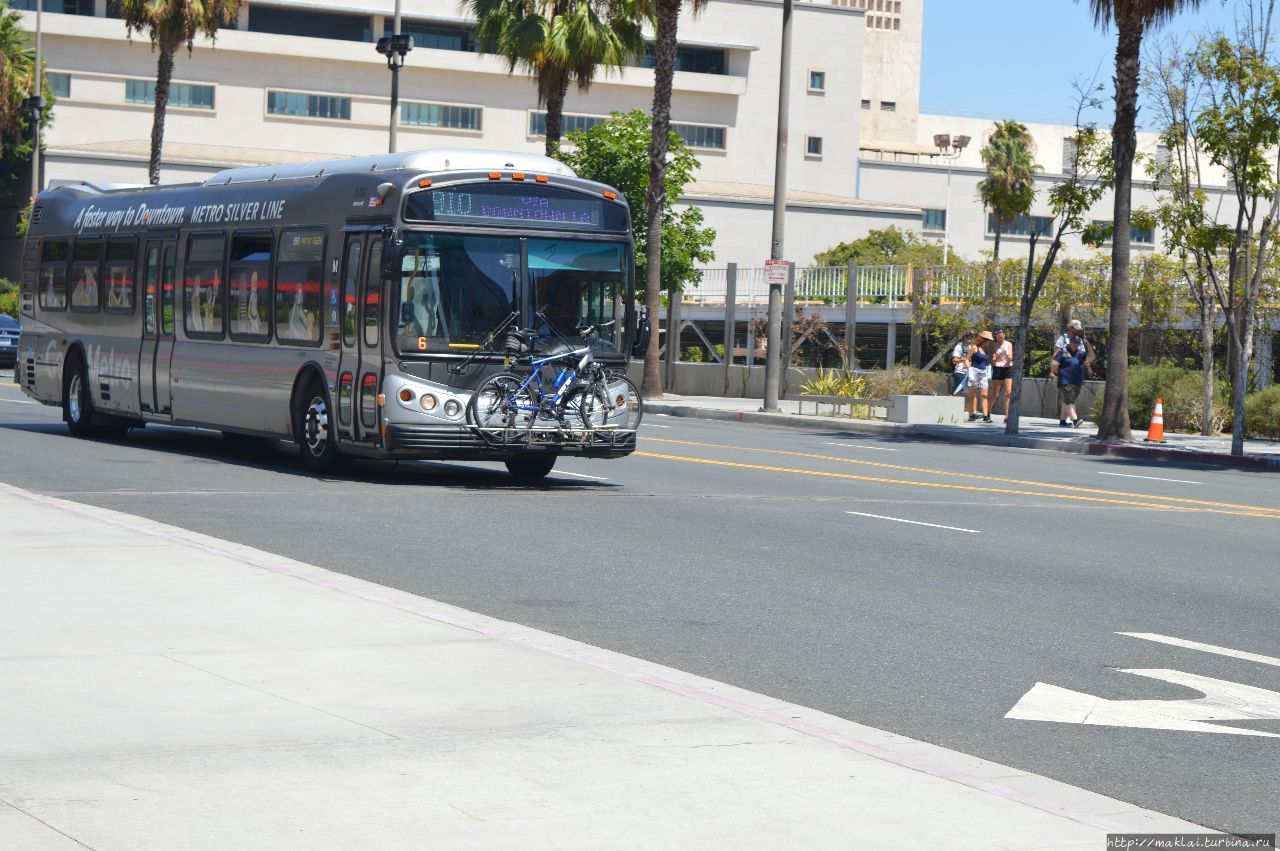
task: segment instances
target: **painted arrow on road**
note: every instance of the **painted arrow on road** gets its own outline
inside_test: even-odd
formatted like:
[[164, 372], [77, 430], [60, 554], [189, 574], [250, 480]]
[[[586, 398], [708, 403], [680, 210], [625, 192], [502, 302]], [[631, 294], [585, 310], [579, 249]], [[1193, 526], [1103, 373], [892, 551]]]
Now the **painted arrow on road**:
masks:
[[1204, 694], [1203, 698], [1164, 700], [1111, 700], [1044, 683], [1037, 682], [1004, 717], [1011, 719], [1094, 725], [1191, 731], [1280, 738], [1280, 734], [1221, 725], [1208, 722], [1280, 719], [1280, 693], [1246, 685], [1165, 669], [1119, 669], [1123, 672], [1188, 687]]

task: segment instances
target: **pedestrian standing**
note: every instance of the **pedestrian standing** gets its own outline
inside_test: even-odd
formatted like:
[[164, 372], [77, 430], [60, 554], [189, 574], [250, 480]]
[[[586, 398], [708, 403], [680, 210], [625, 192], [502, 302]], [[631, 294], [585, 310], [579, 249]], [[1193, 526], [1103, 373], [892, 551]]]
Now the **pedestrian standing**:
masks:
[[1013, 345], [1006, 337], [1004, 329], [998, 327], [994, 333], [995, 338], [991, 363], [992, 370], [990, 395], [991, 399], [991, 410], [995, 410], [996, 404], [1003, 395], [1004, 403], [1004, 417], [1008, 416], [1011, 397], [1013, 358]]
[[1056, 359], [1059, 353], [1065, 349], [1070, 341], [1074, 338], [1086, 346], [1086, 373], [1091, 372], [1091, 367], [1094, 357], [1093, 347], [1084, 341], [1082, 321], [1073, 318], [1068, 324], [1067, 329], [1056, 338], [1050, 364], [1050, 377], [1056, 377], [1058, 364]]
[[953, 395], [957, 393], [967, 378], [969, 366], [968, 357], [968, 351], [973, 341], [973, 332], [966, 329], [961, 336], [960, 340], [953, 349], [951, 357], [953, 368], [951, 375], [951, 391]]
[[1059, 350], [1055, 357], [1060, 408], [1060, 427], [1079, 427], [1084, 420], [1077, 415], [1076, 404], [1084, 380], [1088, 357], [1087, 347], [1078, 335], [1068, 340], [1066, 346]]
[[967, 378], [968, 384], [968, 401], [969, 421], [974, 421], [981, 417], [983, 422], [992, 423], [989, 405], [988, 389], [991, 376], [991, 359], [990, 348], [994, 341], [991, 331], [983, 330], [969, 348], [968, 358], [970, 366]]

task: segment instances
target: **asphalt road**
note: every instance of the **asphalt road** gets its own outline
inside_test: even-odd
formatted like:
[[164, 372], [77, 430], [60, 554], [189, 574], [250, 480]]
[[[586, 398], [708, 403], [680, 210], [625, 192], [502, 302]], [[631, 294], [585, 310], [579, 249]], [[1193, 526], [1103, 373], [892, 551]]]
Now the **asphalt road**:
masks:
[[[1280, 692], [1280, 557], [1280, 478], [1277, 474], [858, 437], [849, 434], [660, 417], [647, 418], [637, 454], [621, 461], [563, 460], [544, 487], [517, 487], [497, 465], [456, 463], [363, 463], [340, 481], [307, 474], [286, 446], [236, 446], [212, 433], [149, 428], [117, 443], [70, 439], [56, 409], [30, 404], [0, 371], [0, 481], [214, 535], [692, 672], [1047, 776], [1219, 829], [1237, 832], [1280, 831], [1280, 711], [1268, 717], [1267, 692]], [[1202, 693], [1174, 681], [1188, 674], [1243, 685], [1226, 700], [1264, 720], [1221, 720], [1192, 731], [1141, 726], [1178, 713], [1119, 712], [1124, 727], [1005, 718], [1037, 682], [1109, 700], [1191, 701]], [[1199, 649], [1119, 633], [1149, 633], [1221, 648]], [[1194, 722], [1216, 717], [1180, 703]], [[1264, 731], [1278, 738], [1231, 734], [1232, 730]]]

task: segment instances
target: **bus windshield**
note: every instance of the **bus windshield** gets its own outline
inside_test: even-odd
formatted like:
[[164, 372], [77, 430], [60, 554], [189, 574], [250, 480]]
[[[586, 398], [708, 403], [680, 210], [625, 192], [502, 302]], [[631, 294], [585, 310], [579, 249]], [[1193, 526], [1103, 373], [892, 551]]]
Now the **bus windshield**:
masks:
[[572, 239], [526, 238], [527, 268], [521, 266], [521, 239], [516, 237], [410, 231], [405, 233], [399, 290], [396, 343], [400, 352], [424, 354], [473, 350], [484, 344], [486, 336], [525, 301], [546, 318], [535, 320], [536, 332], [545, 337], [561, 336], [580, 343], [579, 330], [597, 325], [589, 340], [598, 355], [617, 355], [622, 348], [629, 263], [625, 242]]

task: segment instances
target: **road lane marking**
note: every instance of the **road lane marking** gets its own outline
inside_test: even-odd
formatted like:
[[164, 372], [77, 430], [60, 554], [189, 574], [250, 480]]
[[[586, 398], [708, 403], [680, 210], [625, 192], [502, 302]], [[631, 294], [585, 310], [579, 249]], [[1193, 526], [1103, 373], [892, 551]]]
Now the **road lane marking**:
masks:
[[1113, 476], [1140, 479], [1170, 482], [1176, 483], [1197, 484], [1202, 484], [1199, 482], [1158, 477], [1108, 472], [1099, 472], [1100, 475]]
[[1226, 656], [1273, 666], [1280, 667], [1280, 658], [1236, 650], [1230, 648], [1151, 633], [1120, 632], [1116, 634], [1161, 643]]
[[1280, 521], [1280, 514], [1253, 514], [1240, 511], [1230, 511], [1219, 509], [1188, 507], [1163, 503], [1116, 499], [1059, 492], [1027, 491], [956, 484], [897, 479], [842, 473], [760, 465], [638, 451], [633, 456], [680, 461], [732, 468], [796, 474], [838, 479], [903, 485], [970, 492], [991, 493], [1109, 504], [1164, 510], [1174, 512], [1199, 512], [1263, 518]]
[[866, 445], [832, 442], [828, 442], [823, 445], [837, 446], [840, 447], [867, 449], [881, 451], [898, 451], [896, 448], [882, 447]]
[[1155, 700], [1112, 700], [1040, 682], [1036, 683], [1005, 715], [1005, 719], [1042, 721], [1089, 725], [1187, 731], [1280, 738], [1280, 734], [1253, 729], [1225, 726], [1207, 722], [1270, 720], [1280, 719], [1280, 693], [1260, 688], [1167, 669], [1117, 669], [1121, 673], [1132, 674], [1187, 687], [1203, 693], [1203, 697], [1192, 699]]
[[656, 424], [645, 424], [645, 428], [672, 428], [668, 425]]
[[[893, 464], [853, 458], [791, 451], [652, 437], [641, 437], [646, 441], [658, 443], [714, 448], [815, 459], [894, 470], [983, 481], [1022, 485], [1059, 490], [1069, 487], [1060, 482], [1044, 482], [948, 471]], [[1140, 499], [1151, 499], [1194, 506], [1205, 506], [1235, 510], [1219, 513], [1236, 514], [1246, 512], [1243, 516], [1269, 516], [1280, 520], [1280, 508], [1273, 508], [1140, 493], [1125, 492], [1078, 486], [1069, 486], [1070, 490], [1077, 492]]]
[[555, 475], [563, 475], [596, 480], [607, 480], [606, 477], [577, 473], [563, 470], [555, 471]]
[[3, 402], [13, 404], [38, 404], [37, 402], [29, 400], [9, 399], [0, 399], [0, 402]]
[[961, 532], [980, 534], [979, 530], [969, 529], [906, 519], [854, 511], [846, 511], [847, 514], [923, 526]]

